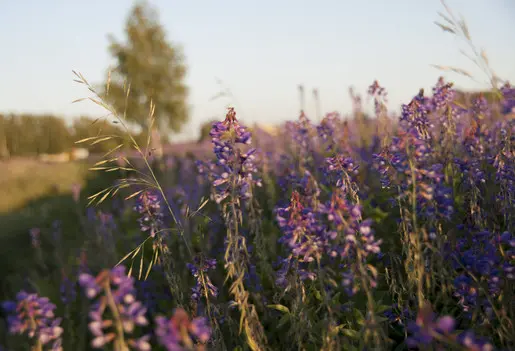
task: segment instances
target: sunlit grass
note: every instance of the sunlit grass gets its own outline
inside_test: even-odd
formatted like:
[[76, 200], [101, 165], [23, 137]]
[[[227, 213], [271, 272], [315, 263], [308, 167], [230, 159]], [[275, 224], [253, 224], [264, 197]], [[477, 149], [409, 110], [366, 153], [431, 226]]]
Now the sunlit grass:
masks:
[[0, 163], [0, 168], [4, 170], [0, 175], [0, 214], [4, 214], [10, 212], [20, 210], [31, 201], [45, 196], [71, 193], [71, 188], [73, 184], [84, 184], [88, 171], [89, 166], [87, 162], [77, 162], [48, 164], [34, 159], [14, 159]]

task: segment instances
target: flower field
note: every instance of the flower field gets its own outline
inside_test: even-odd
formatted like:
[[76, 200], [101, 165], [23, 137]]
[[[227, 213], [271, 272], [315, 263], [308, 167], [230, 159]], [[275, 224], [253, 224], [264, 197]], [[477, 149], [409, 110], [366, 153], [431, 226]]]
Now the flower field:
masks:
[[[211, 142], [184, 156], [153, 157], [151, 149], [134, 144], [141, 157], [132, 160], [114, 152], [94, 166], [92, 171], [116, 174], [116, 182], [96, 194], [85, 194], [78, 185], [72, 189], [76, 226], [64, 228], [58, 216], [50, 227], [34, 228], [27, 234], [37, 271], [27, 280], [10, 284], [20, 290], [2, 304], [5, 324], [4, 348], [10, 350], [300, 350], [512, 350], [515, 346], [514, 305], [515, 123], [512, 112], [515, 105], [515, 89], [506, 83], [490, 103], [480, 94], [466, 103], [458, 102], [451, 84], [439, 79], [430, 95], [420, 92], [404, 105], [400, 117], [387, 113], [386, 90], [374, 81], [367, 94], [374, 103], [376, 118], [365, 118], [360, 97], [354, 96], [355, 111], [351, 119], [330, 112], [317, 124], [304, 114], [281, 127], [277, 136], [246, 128], [231, 107], [224, 120], [214, 123], [210, 132]], [[84, 142], [102, 142], [105, 136]]]

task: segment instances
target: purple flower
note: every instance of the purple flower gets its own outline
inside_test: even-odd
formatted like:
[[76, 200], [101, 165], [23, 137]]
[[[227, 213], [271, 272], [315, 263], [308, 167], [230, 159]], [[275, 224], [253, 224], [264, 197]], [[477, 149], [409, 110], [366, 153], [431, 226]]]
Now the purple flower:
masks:
[[216, 267], [216, 259], [206, 259], [202, 257], [196, 256], [194, 264], [188, 263], [187, 266], [193, 276], [196, 280], [196, 285], [192, 289], [192, 293], [191, 298], [198, 302], [202, 296], [203, 298], [206, 294], [209, 296], [216, 297], [218, 294], [218, 290], [212, 283], [207, 273], [209, 269], [210, 270], [214, 270]]
[[[225, 200], [230, 194], [231, 190], [235, 190], [241, 199], [246, 200], [251, 198], [252, 186], [261, 186], [261, 179], [254, 177], [257, 170], [255, 165], [256, 149], [253, 148], [244, 152], [237, 148], [235, 144], [243, 144], [247, 145], [251, 143], [251, 135], [244, 126], [241, 125], [236, 118], [236, 114], [233, 108], [230, 108], [225, 120], [222, 122], [215, 122], [210, 133], [214, 147], [214, 152], [217, 158], [216, 167], [209, 167], [210, 175], [212, 179], [212, 184], [215, 189], [214, 199], [218, 204]], [[205, 172], [207, 168], [201, 166], [199, 171]]]
[[[211, 338], [211, 331], [205, 318], [199, 317], [191, 320], [187, 313], [182, 309], [176, 309], [173, 315], [170, 319], [160, 316], [155, 318], [156, 327], [155, 332], [159, 344], [164, 347], [169, 351], [194, 350], [204, 350], [204, 344]], [[196, 344], [197, 341], [203, 344]]]
[[[92, 306], [89, 315], [90, 319], [89, 328], [94, 337], [91, 343], [93, 348], [102, 348], [115, 340], [117, 333], [122, 332], [126, 335], [133, 334], [136, 326], [145, 326], [149, 323], [146, 317], [147, 308], [140, 301], [136, 300], [136, 291], [134, 287], [134, 278], [127, 276], [125, 266], [116, 266], [110, 271], [104, 270], [96, 277], [86, 273], [82, 273], [79, 277], [79, 283], [85, 291], [88, 298], [93, 299], [104, 292]], [[129, 338], [127, 342], [136, 346], [143, 350], [149, 350], [148, 337], [144, 336], [139, 339]], [[107, 308], [111, 310], [116, 307], [116, 313], [111, 312], [112, 318], [103, 319]]]
[[143, 232], [149, 231], [151, 237], [154, 237], [158, 231], [162, 228], [163, 216], [159, 198], [156, 194], [154, 194], [149, 191], [143, 191], [139, 196], [136, 204], [134, 208], [135, 211], [142, 215], [138, 220], [140, 224], [140, 227]]
[[503, 94], [503, 99], [504, 97], [502, 108], [503, 106], [503, 108], [502, 112], [505, 114], [509, 114], [514, 113], [515, 109], [515, 88], [510, 85], [511, 84], [507, 82], [501, 89], [501, 93]]
[[68, 304], [76, 300], [76, 281], [69, 278], [64, 269], [62, 269], [62, 277], [60, 286], [60, 290], [61, 300], [64, 304]]
[[472, 331], [466, 331], [458, 335], [455, 334], [456, 322], [452, 316], [445, 316], [437, 318], [433, 312], [430, 305], [427, 302], [420, 310], [417, 316], [416, 321], [409, 324], [408, 329], [410, 336], [407, 340], [408, 347], [424, 347], [437, 346], [443, 350], [447, 343], [457, 343], [463, 346], [466, 350], [481, 351], [493, 351], [493, 346], [488, 342], [476, 337]]
[[54, 316], [55, 305], [51, 303], [47, 297], [41, 297], [36, 294], [29, 294], [24, 291], [20, 291], [16, 296], [16, 300], [3, 302], [2, 307], [8, 313], [7, 321], [10, 334], [27, 334], [31, 339], [35, 339], [42, 345], [50, 345], [52, 350], [61, 350], [60, 345], [63, 329], [60, 327], [61, 319]]

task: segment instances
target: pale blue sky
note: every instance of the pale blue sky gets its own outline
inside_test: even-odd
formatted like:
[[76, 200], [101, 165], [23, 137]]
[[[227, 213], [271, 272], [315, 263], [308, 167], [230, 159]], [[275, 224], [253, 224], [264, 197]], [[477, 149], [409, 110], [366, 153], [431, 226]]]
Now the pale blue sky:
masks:
[[[320, 90], [322, 110], [348, 112], [351, 108], [347, 91], [350, 84], [363, 92], [376, 77], [389, 91], [391, 107], [396, 108], [401, 102], [408, 102], [421, 86], [429, 90], [441, 73], [429, 64], [455, 65], [469, 70], [483, 81], [485, 77], [459, 52], [465, 45], [433, 24], [443, 7], [438, 0], [294, 1], [244, 1], [240, 0], [200, 1], [153, 0], [170, 40], [183, 45], [189, 69], [187, 82], [191, 90], [189, 101], [192, 108], [191, 120], [182, 137], [195, 136], [200, 123], [215, 116], [222, 117], [227, 100], [208, 101], [220, 90], [214, 77], [221, 78], [235, 96], [237, 111], [246, 122], [274, 123], [298, 117], [298, 84], [303, 83], [309, 93], [314, 86]], [[91, 82], [101, 82], [111, 61], [107, 51], [107, 34], [112, 33], [118, 38], [122, 38], [125, 19], [133, 2], [129, 0], [61, 0], [0, 0], [0, 112], [50, 112], [71, 118], [81, 114], [99, 116], [101, 111], [91, 103], [70, 104], [74, 100], [87, 95], [87, 90], [73, 82], [72, 69], [79, 71]], [[510, 44], [515, 32], [515, 0], [447, 0], [450, 7], [465, 17], [477, 46], [485, 48], [498, 75], [513, 82], [515, 78], [515, 46]], [[482, 86], [452, 74], [443, 74], [462, 88], [476, 89]], [[307, 104], [309, 114], [314, 114], [313, 104]]]

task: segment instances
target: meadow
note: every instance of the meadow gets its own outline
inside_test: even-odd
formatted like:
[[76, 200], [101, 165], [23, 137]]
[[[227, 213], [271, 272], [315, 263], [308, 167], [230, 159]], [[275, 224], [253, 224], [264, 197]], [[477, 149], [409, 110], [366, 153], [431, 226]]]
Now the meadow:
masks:
[[[374, 81], [367, 94], [375, 106], [376, 118], [367, 118], [363, 112], [363, 99], [354, 95], [355, 114], [347, 118], [330, 112], [317, 124], [304, 114], [280, 127], [276, 137], [259, 128], [247, 129], [231, 107], [224, 120], [212, 124], [210, 138], [185, 154], [156, 157], [149, 145], [133, 145], [137, 158], [113, 151], [93, 165], [75, 163], [51, 169], [38, 168], [40, 177], [61, 185], [49, 196], [31, 203], [11, 203], [3, 207], [24, 207], [2, 218], [2, 283], [3, 314], [0, 340], [5, 350], [404, 350], [514, 350], [514, 191], [515, 90], [508, 83], [500, 89], [498, 98], [489, 102], [480, 94], [467, 103], [457, 101], [452, 85], [439, 78], [431, 94], [420, 92], [402, 107], [402, 115], [395, 117], [386, 108], [386, 90]], [[81, 142], [99, 143], [111, 140], [112, 136], [97, 136]], [[3, 177], [11, 192], [21, 177]], [[63, 172], [74, 174], [71, 184], [58, 178]], [[27, 183], [43, 184], [34, 171]]]
[[[149, 130], [133, 136], [129, 122], [77, 72], [75, 80], [93, 94], [85, 99], [109, 112], [104, 119], [104, 134], [91, 133], [89, 119], [81, 119], [72, 132], [62, 129], [60, 146], [50, 122], [63, 126], [57, 119], [10, 116], [0, 154], [15, 157], [0, 163], [0, 351], [87, 350], [231, 350], [235, 351], [310, 350], [461, 350], [474, 351], [515, 350], [515, 236], [515, 88], [495, 76], [484, 53], [475, 49], [464, 21], [455, 21], [441, 15], [446, 24], [438, 24], [443, 30], [463, 37], [473, 51], [473, 61], [487, 74], [492, 90], [466, 95], [440, 76], [430, 92], [413, 92], [413, 98], [403, 104], [399, 115], [388, 110], [387, 88], [374, 80], [364, 95], [351, 91], [353, 114], [344, 117], [335, 111], [313, 119], [303, 111], [273, 130], [245, 125], [234, 108], [227, 108], [225, 118], [208, 125], [209, 135], [195, 143], [167, 145], [162, 155], [152, 141], [155, 105], [149, 103]], [[19, 156], [26, 152], [66, 149], [76, 136], [76, 143], [104, 155], [62, 164], [50, 164]], [[31, 139], [24, 136], [34, 121], [49, 123], [48, 128], [34, 128]], [[366, 114], [366, 102], [373, 104], [373, 117]], [[439, 67], [465, 75], [459, 68]]]

